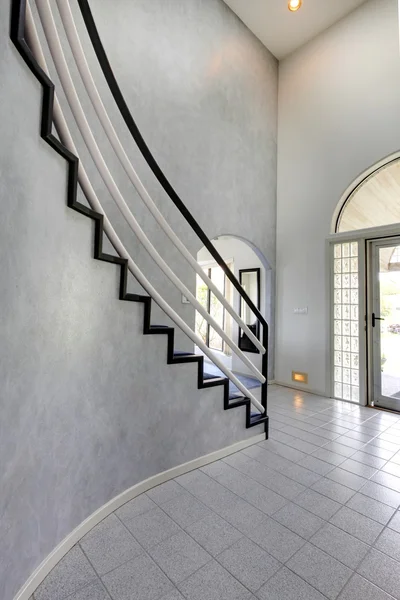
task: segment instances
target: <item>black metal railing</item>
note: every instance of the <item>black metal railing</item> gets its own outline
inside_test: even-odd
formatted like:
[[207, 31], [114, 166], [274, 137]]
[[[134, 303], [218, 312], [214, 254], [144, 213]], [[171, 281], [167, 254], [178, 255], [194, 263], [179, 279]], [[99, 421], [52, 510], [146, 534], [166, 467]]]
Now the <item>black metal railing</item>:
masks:
[[268, 369], [268, 355], [269, 333], [268, 324], [260, 312], [227, 265], [213, 244], [172, 186], [160, 167], [145, 141], [130, 111], [114, 74], [98, 32], [88, 0], [77, 0], [89, 36], [99, 63], [110, 90], [125, 122], [139, 150], [157, 179], [174, 204], [221, 268], [234, 287], [256, 316], [262, 327], [262, 343], [266, 351], [262, 356], [262, 373], [266, 380], [261, 387], [261, 403], [266, 410], [267, 404]]

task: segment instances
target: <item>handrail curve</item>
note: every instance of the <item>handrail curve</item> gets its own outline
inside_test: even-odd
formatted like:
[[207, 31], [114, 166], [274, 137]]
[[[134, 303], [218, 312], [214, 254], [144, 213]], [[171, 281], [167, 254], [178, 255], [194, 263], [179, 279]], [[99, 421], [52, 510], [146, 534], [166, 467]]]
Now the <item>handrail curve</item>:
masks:
[[95, 139], [87, 120], [74, 85], [58, 34], [54, 20], [53, 14], [48, 0], [36, 0], [39, 15], [48, 44], [50, 52], [58, 73], [61, 85], [63, 89], [74, 117], [92, 158], [105, 184], [127, 222], [150, 256], [162, 271], [213, 328], [262, 384], [267, 380], [264, 376], [220, 326], [184, 284], [175, 274], [150, 241], [131, 212], [116, 183], [106, 163]]
[[[123, 119], [137, 146], [159, 183], [217, 263], [221, 268], [239, 294], [245, 301], [259, 321], [262, 326], [262, 344], [266, 351], [262, 356], [262, 372], [266, 379], [268, 374], [268, 359], [269, 327], [267, 322], [259, 310], [252, 301], [208, 237], [170, 183], [147, 145], [131, 113], [116, 79], [104, 48], [94, 20], [88, 0], [77, 0], [81, 14], [101, 69]], [[267, 380], [261, 385], [261, 401], [266, 410], [267, 402]]]
[[[35, 68], [36, 74], [38, 67], [41, 71], [41, 79], [51, 91], [44, 99], [51, 108], [50, 113], [54, 119], [61, 143], [53, 136], [51, 142], [57, 151], [77, 165], [77, 174], [84, 193], [92, 209], [103, 218], [104, 228], [105, 233], [120, 256], [128, 261], [128, 268], [142, 286], [160, 307], [176, 324], [218, 367], [236, 386], [263, 415], [266, 411], [264, 407], [239, 380], [212, 352], [168, 304], [147, 279], [130, 256], [108, 219], [80, 160], [66, 121], [59, 102], [54, 93], [54, 86], [50, 79], [46, 62], [34, 21], [29, 0], [18, 0], [19, 8], [24, 10], [26, 5], [26, 27], [33, 53], [27, 43], [24, 52], [28, 50], [36, 64]], [[42, 133], [46, 125], [42, 122]], [[51, 126], [51, 120], [46, 123]]]
[[165, 191], [220, 267], [264, 327], [268, 330], [268, 324], [258, 308], [257, 308], [227, 265], [206, 234], [202, 229], [172, 186], [164, 174], [150, 150], [140, 132], [132, 116], [119, 86], [107, 57], [92, 14], [88, 0], [77, 0], [79, 7], [100, 66], [116, 103], [127, 126], [139, 149], [153, 173]]
[[261, 353], [265, 353], [265, 349], [258, 339], [226, 299], [218, 288], [206, 274], [199, 264], [173, 230], [154, 202], [131, 163], [110, 119], [90, 70], [77, 30], [69, 0], [56, 0], [64, 29], [76, 64], [83, 83], [96, 113], [110, 142], [126, 173], [146, 206], [168, 237], [221, 303]]

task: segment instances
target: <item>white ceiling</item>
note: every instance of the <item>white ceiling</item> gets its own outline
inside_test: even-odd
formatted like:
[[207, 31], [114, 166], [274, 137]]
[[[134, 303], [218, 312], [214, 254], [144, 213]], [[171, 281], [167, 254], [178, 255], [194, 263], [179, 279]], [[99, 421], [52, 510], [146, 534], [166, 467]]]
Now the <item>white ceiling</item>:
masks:
[[288, 7], [288, 0], [224, 0], [228, 5], [273, 54], [280, 60], [360, 6], [366, 0], [303, 0], [303, 6], [296, 12], [289, 12]]

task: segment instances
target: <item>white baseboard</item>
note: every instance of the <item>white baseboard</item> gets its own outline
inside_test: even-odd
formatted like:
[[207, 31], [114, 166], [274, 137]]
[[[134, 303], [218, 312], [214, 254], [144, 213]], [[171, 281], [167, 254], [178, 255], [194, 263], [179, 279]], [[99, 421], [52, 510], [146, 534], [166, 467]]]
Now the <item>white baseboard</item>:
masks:
[[327, 398], [332, 398], [326, 392], [322, 392], [317, 390], [305, 388], [295, 384], [290, 383], [286, 383], [275, 380], [275, 384], [280, 386], [302, 392]]
[[274, 383], [279, 386], [294, 390], [303, 392], [334, 400], [338, 400], [345, 403], [351, 404], [357, 406], [364, 407], [367, 406], [351, 400], [337, 399], [326, 393], [314, 390], [305, 389], [304, 387], [299, 386], [295, 384], [283, 383], [284, 382], [275, 381]]
[[178, 466], [151, 477], [128, 489], [104, 505], [92, 514], [68, 535], [50, 554], [33, 573], [15, 597], [14, 600], [29, 600], [34, 592], [50, 572], [75, 544], [95, 526], [113, 512], [120, 507], [137, 496], [169, 480], [228, 456], [265, 439], [265, 434], [259, 434], [255, 436]]

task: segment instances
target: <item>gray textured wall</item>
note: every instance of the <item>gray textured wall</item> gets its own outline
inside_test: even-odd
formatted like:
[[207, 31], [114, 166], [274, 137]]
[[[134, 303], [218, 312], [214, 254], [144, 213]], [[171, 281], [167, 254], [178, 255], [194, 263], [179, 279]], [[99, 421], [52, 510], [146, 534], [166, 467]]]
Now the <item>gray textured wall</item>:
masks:
[[[272, 266], [275, 262], [276, 147], [277, 131], [277, 61], [221, 0], [114, 0], [111, 20], [108, 0], [91, 0], [93, 13], [115, 74], [136, 120], [145, 138], [167, 176], [211, 238], [223, 232], [240, 235], [258, 247]], [[139, 162], [139, 171], [172, 221], [176, 221], [170, 200], [159, 192], [159, 187]], [[189, 243], [192, 238], [182, 231]]]
[[[41, 90], [8, 39], [9, 1], [0, 0], [0, 78], [1, 82], [0, 217], [0, 598], [10, 600], [36, 567], [67, 534], [98, 507], [128, 487], [163, 470], [257, 433], [245, 431], [243, 410], [223, 412], [221, 390], [197, 391], [194, 365], [166, 366], [166, 341], [141, 336], [143, 307], [117, 300], [118, 273], [115, 267], [92, 260], [92, 223], [65, 207], [66, 166], [39, 137]], [[168, 2], [169, 10], [162, 11], [163, 2], [157, 2], [158, 10], [149, 15], [147, 2], [113, 2], [112, 28], [108, 2], [93, 2], [95, 15], [119, 76], [126, 71], [124, 84], [142, 127], [160, 161], [211, 236], [222, 230], [242, 233], [257, 244], [266, 254], [274, 252], [275, 121], [276, 63], [220, 1]], [[163, 78], [167, 64], [154, 71], [162, 56], [180, 70], [171, 69], [169, 78]], [[115, 28], [130, 23], [130, 35], [123, 43]], [[216, 56], [216, 72], [209, 71]], [[159, 193], [159, 205], [168, 205]]]

